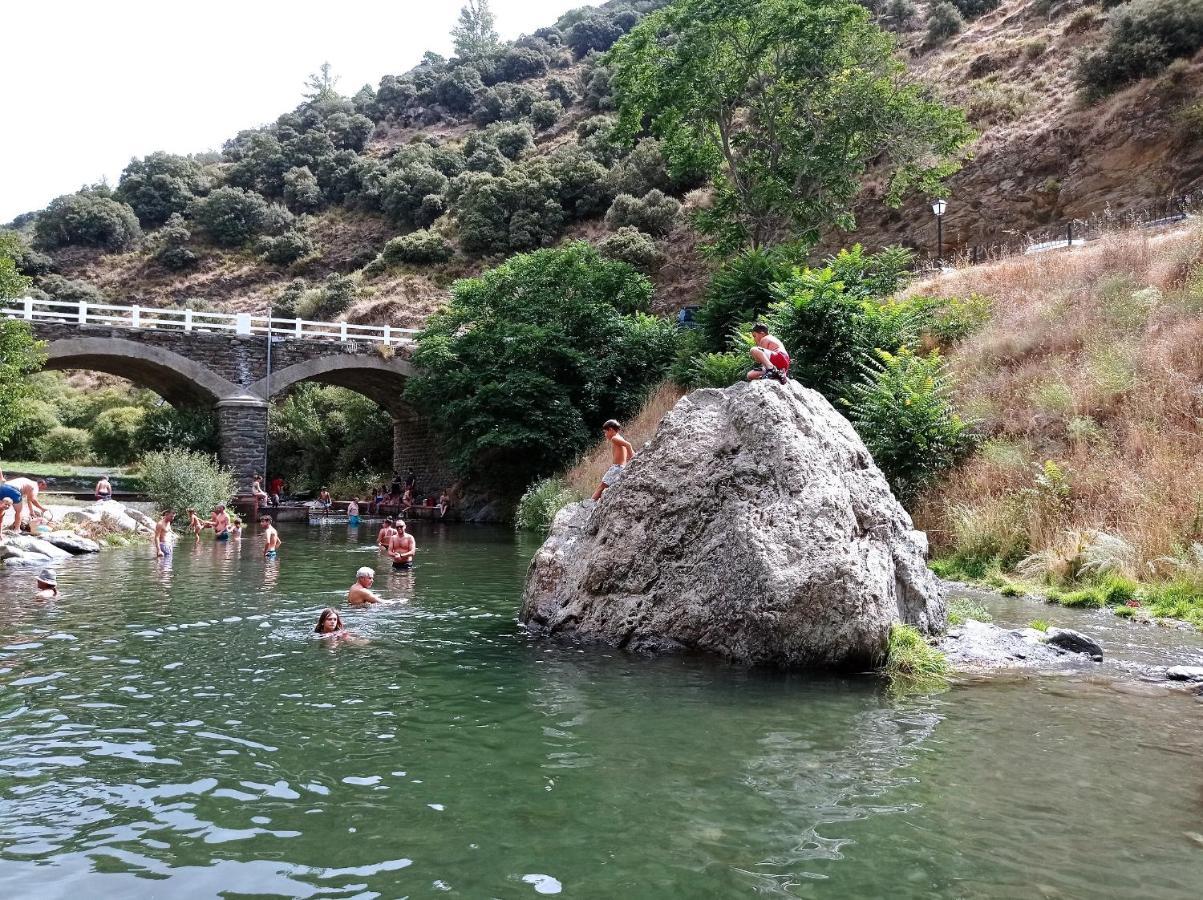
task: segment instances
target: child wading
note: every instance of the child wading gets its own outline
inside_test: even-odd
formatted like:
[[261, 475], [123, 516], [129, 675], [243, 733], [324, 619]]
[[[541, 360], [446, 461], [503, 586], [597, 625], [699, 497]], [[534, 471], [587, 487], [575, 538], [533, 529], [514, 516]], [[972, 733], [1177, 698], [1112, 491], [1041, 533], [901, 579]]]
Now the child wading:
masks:
[[633, 447], [621, 434], [621, 427], [617, 420], [612, 419], [603, 424], [603, 431], [612, 448], [612, 465], [608, 468], [592, 498], [595, 501], [599, 501], [604, 491], [615, 484], [622, 474], [625, 466], [634, 455]]
[[758, 367], [747, 373], [747, 380], [772, 379], [784, 384], [788, 381], [788, 372], [791, 360], [782, 342], [770, 334], [766, 325], [757, 324], [751, 329], [757, 345], [749, 351]]
[[260, 523], [264, 530], [264, 550], [263, 555], [265, 560], [276, 559], [278, 550], [282, 543], [274, 526], [273, 521], [270, 516], [265, 515], [260, 518]]

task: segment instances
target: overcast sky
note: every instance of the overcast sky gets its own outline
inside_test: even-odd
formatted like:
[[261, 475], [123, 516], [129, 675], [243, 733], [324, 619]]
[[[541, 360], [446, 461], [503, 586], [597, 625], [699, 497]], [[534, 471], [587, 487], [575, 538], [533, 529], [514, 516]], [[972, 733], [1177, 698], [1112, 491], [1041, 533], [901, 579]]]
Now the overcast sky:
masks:
[[[449, 54], [449, 33], [464, 0], [338, 0], [318, 3], [311, 0], [208, 0], [199, 4], [141, 0], [48, 0], [5, 3], [0, 18], [4, 33], [4, 127], [0, 139], [0, 224], [20, 213], [41, 208], [54, 197], [105, 177], [113, 186], [130, 158], [158, 150], [180, 153], [217, 149], [240, 129], [270, 122], [299, 103], [306, 76], [327, 60], [340, 77], [339, 90], [350, 95], [366, 82], [375, 87], [382, 75], [408, 71], [427, 50]], [[599, 0], [491, 0], [501, 38], [510, 39], [549, 24], [570, 8], [598, 4]]]

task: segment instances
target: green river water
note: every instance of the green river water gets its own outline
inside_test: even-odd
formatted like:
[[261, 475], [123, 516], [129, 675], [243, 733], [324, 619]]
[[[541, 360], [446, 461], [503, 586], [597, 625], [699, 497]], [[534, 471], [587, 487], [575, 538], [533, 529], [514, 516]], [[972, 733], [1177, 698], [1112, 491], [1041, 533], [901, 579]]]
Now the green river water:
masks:
[[[27, 573], [0, 572], [0, 897], [477, 897], [668, 898], [785, 897], [1196, 898], [1203, 896], [1203, 702], [1136, 682], [1103, 677], [1045, 678], [959, 685], [936, 696], [893, 699], [876, 680], [749, 672], [697, 659], [653, 661], [532, 641], [515, 625], [522, 579], [535, 544], [501, 530], [419, 525], [419, 564], [412, 573], [393, 574], [377, 564], [371, 529], [285, 527], [280, 562], [263, 563], [255, 534], [228, 545], [182, 541], [170, 565], [159, 564], [141, 547], [72, 560], [60, 567], [60, 600], [31, 603]], [[1198, 636], [1105, 620], [1096, 614], [1073, 621], [1122, 656], [1200, 663]], [[381, 592], [409, 603], [343, 613], [361, 643], [316, 641], [310, 633], [320, 607], [339, 604], [358, 565], [377, 565]], [[1027, 601], [998, 601], [998, 621], [1059, 617]]]

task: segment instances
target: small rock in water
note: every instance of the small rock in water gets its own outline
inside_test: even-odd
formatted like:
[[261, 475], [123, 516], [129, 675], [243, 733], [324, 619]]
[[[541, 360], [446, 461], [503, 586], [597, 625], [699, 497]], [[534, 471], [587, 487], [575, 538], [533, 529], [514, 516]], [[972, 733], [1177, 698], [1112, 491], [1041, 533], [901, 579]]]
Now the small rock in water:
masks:
[[1097, 641], [1081, 633], [1071, 629], [1055, 628], [1049, 628], [1046, 637], [1046, 642], [1052, 646], [1059, 647], [1070, 652], [1087, 654], [1097, 661], [1102, 661], [1103, 650]]
[[1203, 682], [1203, 667], [1197, 666], [1175, 666], [1167, 669], [1165, 673], [1166, 678], [1170, 680], [1180, 681]]

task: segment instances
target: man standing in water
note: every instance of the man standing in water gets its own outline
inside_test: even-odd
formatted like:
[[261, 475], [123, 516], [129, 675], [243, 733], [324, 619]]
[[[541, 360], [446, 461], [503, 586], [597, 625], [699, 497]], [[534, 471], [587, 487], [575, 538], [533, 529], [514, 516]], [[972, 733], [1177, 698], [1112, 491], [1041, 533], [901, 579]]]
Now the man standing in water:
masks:
[[749, 351], [758, 367], [747, 373], [747, 380], [751, 381], [763, 379], [778, 380], [782, 385], [787, 382], [791, 360], [782, 342], [770, 333], [768, 327], [758, 322], [751, 331], [757, 345]]
[[347, 594], [347, 602], [353, 605], [375, 604], [382, 602], [380, 597], [371, 590], [375, 575], [374, 570], [365, 566], [357, 570], [355, 584], [352, 585]]
[[603, 431], [612, 448], [612, 464], [604, 475], [600, 484], [592, 497], [595, 502], [600, 500], [605, 490], [615, 484], [622, 474], [625, 466], [634, 455], [633, 447], [621, 434], [620, 423], [616, 420], [612, 419], [603, 424]]
[[404, 521], [398, 521], [396, 530], [390, 540], [388, 548], [388, 554], [392, 561], [393, 568], [399, 570], [411, 569], [416, 550], [416, 544], [414, 538], [406, 532], [406, 525]]
[[153, 540], [155, 549], [155, 555], [157, 559], [166, 558], [171, 555], [174, 535], [171, 527], [174, 517], [174, 511], [166, 510], [162, 515], [155, 528]]
[[213, 511], [213, 516], [207, 524], [212, 527], [215, 533], [215, 539], [219, 541], [227, 541], [230, 536], [230, 520], [224, 504], [218, 504]]
[[265, 560], [275, 559], [277, 556], [277, 552], [282, 543], [272, 521], [270, 516], [265, 515], [260, 517], [260, 523], [264, 530], [264, 551], [263, 555]]

